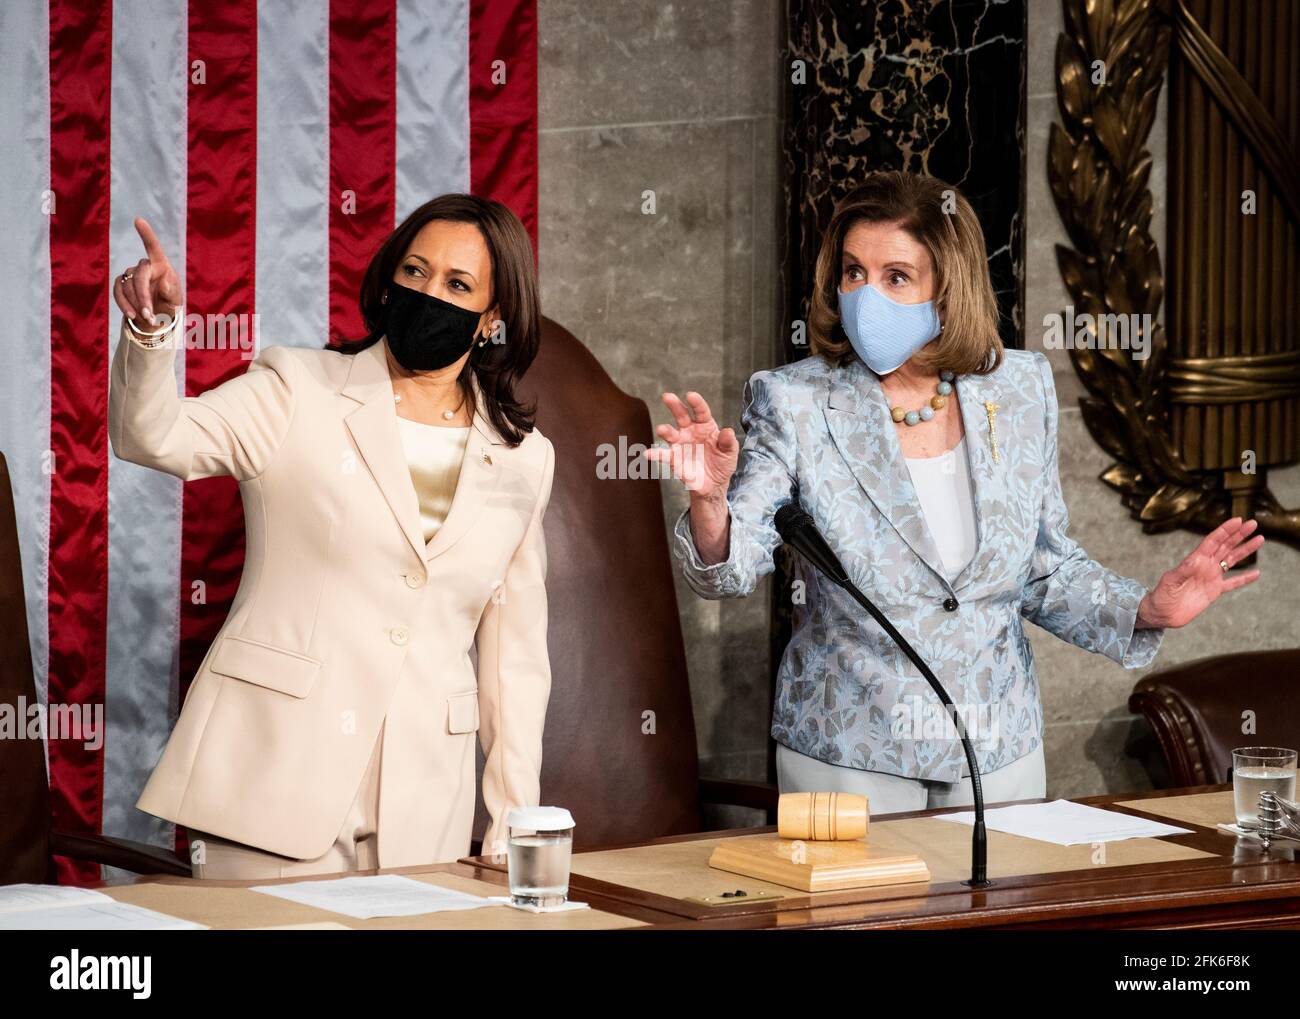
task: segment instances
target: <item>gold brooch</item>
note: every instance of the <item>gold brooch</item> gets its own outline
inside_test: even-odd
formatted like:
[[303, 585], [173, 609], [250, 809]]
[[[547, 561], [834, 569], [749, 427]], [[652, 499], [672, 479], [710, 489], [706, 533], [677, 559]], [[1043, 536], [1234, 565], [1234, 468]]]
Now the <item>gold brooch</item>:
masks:
[[484, 451], [482, 454], [482, 461], [485, 465], [492, 466], [492, 460], [488, 452]]
[[999, 457], [996, 432], [996, 415], [999, 405], [991, 401], [985, 401], [985, 406], [987, 415], [992, 453], [992, 458], [995, 463], [999, 462]]

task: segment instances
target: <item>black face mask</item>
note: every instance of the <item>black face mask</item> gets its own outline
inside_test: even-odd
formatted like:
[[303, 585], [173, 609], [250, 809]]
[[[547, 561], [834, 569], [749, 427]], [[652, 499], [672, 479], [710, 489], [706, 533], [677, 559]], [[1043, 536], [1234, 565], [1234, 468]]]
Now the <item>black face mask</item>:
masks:
[[382, 326], [394, 357], [401, 366], [410, 371], [425, 371], [443, 368], [455, 362], [471, 348], [480, 319], [480, 313], [467, 310], [433, 296], [400, 284], [389, 287], [382, 315]]

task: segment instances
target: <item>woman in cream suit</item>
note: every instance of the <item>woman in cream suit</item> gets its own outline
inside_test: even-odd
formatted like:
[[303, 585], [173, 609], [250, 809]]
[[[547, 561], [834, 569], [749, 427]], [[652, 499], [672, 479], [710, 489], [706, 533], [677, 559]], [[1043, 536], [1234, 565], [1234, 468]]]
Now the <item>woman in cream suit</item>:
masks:
[[113, 293], [125, 317], [111, 367], [109, 429], [115, 455], [189, 480], [227, 474], [240, 482], [247, 535], [244, 574], [227, 618], [192, 682], [173, 733], [136, 805], [190, 829], [195, 876], [259, 878], [451, 861], [469, 852], [475, 801], [475, 739], [484, 749], [483, 795], [490, 817], [482, 851], [503, 853], [508, 809], [538, 803], [543, 727], [550, 686], [543, 521], [553, 479], [554, 451], [513, 391], [537, 351], [540, 321], [530, 240], [518, 218], [501, 204], [469, 195], [446, 195], [417, 208], [380, 247], [366, 271], [359, 303], [369, 335], [339, 348], [265, 347], [244, 374], [196, 397], [178, 397], [174, 361], [183, 309], [180, 282], [148, 225], [137, 219], [146, 257], [114, 279]]
[[[743, 449], [731, 429], [720, 429], [699, 394], [663, 396], [676, 421], [657, 430], [671, 444], [649, 455], [672, 464], [691, 492], [674, 534], [687, 582], [704, 598], [745, 596], [773, 566], [776, 509], [795, 500], [808, 512], [853, 581], [916, 649], [948, 690], [973, 741], [987, 802], [1045, 796], [1042, 706], [1024, 619], [1126, 668], [1144, 667], [1156, 656], [1165, 628], [1184, 626], [1223, 593], [1256, 580], [1259, 570], [1229, 576], [1228, 570], [1263, 544], [1252, 522], [1230, 519], [1149, 589], [1100, 565], [1070, 538], [1058, 472], [1058, 410], [1051, 366], [1043, 353], [1002, 349], [981, 227], [964, 196], [930, 176], [875, 172], [837, 204], [818, 256], [810, 315], [811, 357], [751, 377], [745, 392]], [[970, 771], [955, 729], [919, 670], [851, 597], [796, 556], [792, 635], [781, 662], [772, 727], [781, 790], [865, 792], [873, 814], [971, 803]]]

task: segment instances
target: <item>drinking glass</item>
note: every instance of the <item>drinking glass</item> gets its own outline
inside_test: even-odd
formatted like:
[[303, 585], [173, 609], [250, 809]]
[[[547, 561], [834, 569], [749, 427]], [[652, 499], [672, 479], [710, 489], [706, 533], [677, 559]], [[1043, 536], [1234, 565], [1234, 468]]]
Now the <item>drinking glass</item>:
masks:
[[1274, 747], [1246, 747], [1234, 749], [1232, 777], [1236, 818], [1238, 826], [1250, 828], [1258, 825], [1259, 793], [1269, 790], [1282, 798], [1294, 801], [1297, 769], [1297, 750]]
[[559, 806], [513, 808], [507, 815], [508, 835], [508, 880], [513, 903], [547, 908], [563, 904], [567, 897], [573, 838], [574, 822], [569, 811]]

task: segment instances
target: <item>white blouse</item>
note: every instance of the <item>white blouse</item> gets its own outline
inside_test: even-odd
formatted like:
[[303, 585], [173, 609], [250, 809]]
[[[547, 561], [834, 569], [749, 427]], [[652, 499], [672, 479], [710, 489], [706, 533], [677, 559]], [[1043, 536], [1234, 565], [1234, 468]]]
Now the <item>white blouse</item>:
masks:
[[399, 428], [406, 458], [419, 502], [422, 530], [426, 542], [431, 540], [444, 522], [454, 496], [469, 434], [469, 426], [446, 427], [414, 421], [398, 416]]
[[976, 527], [974, 513], [974, 497], [965, 447], [966, 439], [964, 434], [955, 447], [938, 456], [922, 458], [905, 458], [929, 529], [936, 543], [949, 580], [953, 580], [973, 557], [976, 549]]

